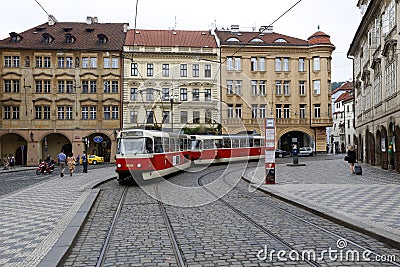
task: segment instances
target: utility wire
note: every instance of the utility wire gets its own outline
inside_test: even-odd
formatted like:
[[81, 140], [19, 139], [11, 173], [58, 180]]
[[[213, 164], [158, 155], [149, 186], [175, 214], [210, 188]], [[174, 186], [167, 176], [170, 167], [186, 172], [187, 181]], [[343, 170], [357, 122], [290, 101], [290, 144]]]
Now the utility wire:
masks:
[[[230, 56], [233, 56], [237, 54], [239, 52], [246, 46], [250, 43], [251, 40], [257, 37], [271, 26], [276, 22], [279, 20], [290, 11], [303, 0], [299, 0], [294, 4], [287, 10], [277, 18], [260, 32], [258, 32], [255, 36], [245, 43], [240, 47], [239, 47], [237, 51], [236, 51]], [[223, 63], [222, 61], [222, 64], [226, 62], [227, 59], [225, 59]]]
[[42, 9], [49, 17], [49, 14], [37, 0], [34, 1], [42, 8]]

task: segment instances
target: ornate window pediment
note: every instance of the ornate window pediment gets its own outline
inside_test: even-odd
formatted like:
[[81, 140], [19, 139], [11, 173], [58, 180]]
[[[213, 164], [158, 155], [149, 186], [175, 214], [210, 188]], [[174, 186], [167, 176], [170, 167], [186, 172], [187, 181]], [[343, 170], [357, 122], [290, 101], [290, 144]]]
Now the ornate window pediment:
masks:
[[386, 41], [383, 48], [382, 55], [388, 58], [389, 61], [392, 61], [394, 58], [395, 54], [396, 55], [395, 51], [396, 53], [397, 40], [393, 39], [391, 39]]

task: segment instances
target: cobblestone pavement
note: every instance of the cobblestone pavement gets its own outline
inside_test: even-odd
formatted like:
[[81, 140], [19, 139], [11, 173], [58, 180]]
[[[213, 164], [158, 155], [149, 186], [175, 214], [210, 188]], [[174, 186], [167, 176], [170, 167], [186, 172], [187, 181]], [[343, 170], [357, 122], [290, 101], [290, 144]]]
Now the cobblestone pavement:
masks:
[[384, 170], [361, 163], [363, 170], [363, 176], [349, 174], [348, 164], [342, 159], [333, 159], [321, 161], [307, 161], [305, 167], [291, 167], [281, 163], [276, 165], [276, 185], [264, 185], [264, 168], [262, 163], [258, 168], [251, 169], [245, 176], [256, 186], [260, 185], [261, 189], [290, 201], [301, 205], [354, 226], [357, 229], [378, 237], [399, 247], [400, 241], [400, 198], [398, 193], [400, 189], [400, 174]]
[[[172, 177], [168, 180], [181, 188], [173, 188], [168, 182], [160, 185], [165, 189], [161, 193], [161, 198], [172, 205], [165, 206], [179, 245], [188, 266], [310, 266], [302, 260], [278, 261], [276, 253], [271, 259], [267, 257], [263, 258], [266, 252], [282, 250], [290, 253], [287, 247], [262, 231], [253, 223], [245, 219], [219, 201], [205, 201], [205, 204], [188, 207], [188, 202], [196, 203], [207, 198], [209, 194], [189, 195], [183, 188], [199, 189], [197, 182], [198, 177], [209, 173], [204, 180], [216, 193], [220, 187], [235, 188], [228, 193], [223, 195], [223, 199], [252, 219], [256, 223], [265, 227], [275, 236], [282, 239], [297, 251], [312, 250], [318, 253], [329, 248], [338, 249], [338, 241], [346, 242], [343, 248], [360, 251], [371, 250], [376, 254], [400, 257], [399, 252], [372, 238], [353, 231], [283, 202], [257, 191], [249, 194], [252, 190], [246, 182], [239, 180], [244, 167], [240, 165], [232, 165], [228, 171], [224, 171], [225, 166], [211, 166], [206, 171], [201, 167], [196, 167], [187, 172]], [[146, 194], [138, 187], [130, 187], [108, 251], [105, 266], [177, 266], [169, 239], [156, 200]], [[121, 194], [123, 188], [114, 181], [102, 185], [101, 194], [68, 257], [63, 266], [94, 266]], [[350, 260], [330, 260], [325, 258], [320, 262], [322, 266], [390, 266], [391, 264], [375, 262], [357, 262]], [[299, 218], [287, 215], [284, 211], [290, 212]]]
[[93, 186], [111, 177], [115, 176], [113, 167], [99, 170], [93, 170], [86, 174], [76, 173], [72, 177], [68, 176], [60, 177], [52, 179], [5, 196], [0, 198], [0, 266], [35, 266], [39, 264], [60, 238], [85, 202], [90, 193]]

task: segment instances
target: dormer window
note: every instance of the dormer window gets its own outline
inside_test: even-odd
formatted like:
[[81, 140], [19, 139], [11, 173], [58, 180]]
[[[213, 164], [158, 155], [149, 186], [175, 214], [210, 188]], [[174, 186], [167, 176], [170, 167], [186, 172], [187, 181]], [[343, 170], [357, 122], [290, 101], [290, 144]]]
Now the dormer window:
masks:
[[40, 27], [36, 27], [35, 30], [37, 32], [41, 32], [46, 28]]
[[66, 41], [66, 43], [74, 43], [75, 42], [75, 38], [71, 33], [70, 35], [69, 33], [65, 35]]
[[262, 43], [263, 43], [263, 40], [259, 38], [255, 38], [251, 40], [251, 42]]
[[229, 38], [225, 41], [230, 42], [239, 42], [241, 41], [237, 38], [233, 37]]
[[12, 44], [13, 43], [15, 43], [21, 40], [22, 38], [20, 35], [14, 32], [11, 32], [10, 35]]
[[43, 43], [50, 43], [54, 41], [54, 39], [51, 35], [47, 33], [43, 33], [42, 35], [43, 39]]
[[63, 28], [63, 31], [66, 32], [71, 32], [72, 28]]
[[89, 33], [95, 32], [94, 31], [94, 29], [92, 28], [86, 28], [85, 31]]
[[104, 44], [107, 43], [108, 39], [107, 39], [106, 35], [102, 34], [98, 34], [100, 35], [97, 35], [98, 39], [98, 41], [100, 44]]
[[274, 41], [276, 43], [287, 43], [287, 41], [286, 40], [282, 38], [279, 38]]

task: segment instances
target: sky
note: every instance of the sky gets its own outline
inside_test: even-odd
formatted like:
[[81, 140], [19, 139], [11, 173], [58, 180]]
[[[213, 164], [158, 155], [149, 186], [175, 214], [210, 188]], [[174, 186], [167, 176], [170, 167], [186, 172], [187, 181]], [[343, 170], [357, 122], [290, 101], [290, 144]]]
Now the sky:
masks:
[[[331, 42], [337, 47], [332, 56], [332, 82], [338, 82], [352, 79], [352, 62], [347, 57], [348, 50], [362, 17], [359, 10], [356, 6], [358, 0], [249, 0], [245, 1], [219, 0], [204, 0], [200, 1], [186, 0], [138, 0], [138, 8], [136, 28], [149, 29], [205, 30], [213, 28], [226, 28], [236, 24], [244, 31], [258, 30], [260, 26], [269, 25], [277, 19], [291, 7], [295, 5], [291, 10], [273, 24], [274, 32], [306, 40], [319, 29], [331, 36]], [[107, 23], [114, 22], [129, 23], [131, 28], [135, 28], [135, 16], [136, 0], [21, 0], [7, 1], [3, 0], [0, 5], [3, 12], [0, 18], [0, 39], [8, 38], [10, 32], [21, 32], [46, 22], [48, 17], [46, 13], [54, 15], [59, 22], [85, 22], [87, 16], [98, 17], [99, 23]], [[46, 12], [36, 3], [39, 2]]]

